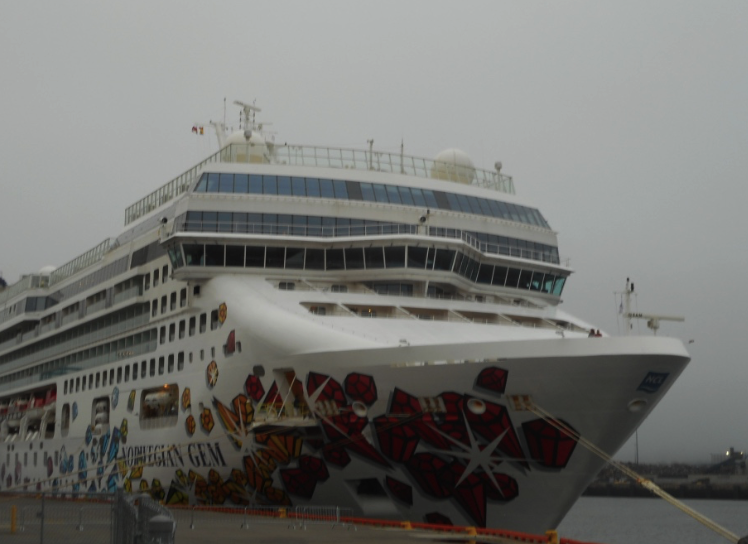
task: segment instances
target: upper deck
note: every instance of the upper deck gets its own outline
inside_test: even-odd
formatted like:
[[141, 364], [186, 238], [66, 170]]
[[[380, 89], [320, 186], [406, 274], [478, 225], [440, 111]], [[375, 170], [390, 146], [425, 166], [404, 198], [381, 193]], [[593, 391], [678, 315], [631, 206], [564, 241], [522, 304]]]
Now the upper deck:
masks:
[[213, 163], [253, 163], [368, 171], [406, 175], [422, 178], [450, 179], [454, 181], [515, 195], [513, 179], [499, 172], [479, 169], [425, 158], [386, 152], [324, 147], [268, 144], [264, 153], [258, 154], [255, 145], [251, 143], [243, 144], [231, 143], [137, 202], [127, 208], [125, 214], [125, 226], [186, 191], [195, 180], [196, 175], [207, 165]]

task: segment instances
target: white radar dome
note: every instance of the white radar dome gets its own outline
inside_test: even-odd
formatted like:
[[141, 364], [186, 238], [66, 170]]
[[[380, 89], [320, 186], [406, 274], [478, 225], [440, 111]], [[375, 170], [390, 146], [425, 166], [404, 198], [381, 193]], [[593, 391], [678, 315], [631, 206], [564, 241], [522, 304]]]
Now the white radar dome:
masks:
[[431, 177], [437, 179], [453, 181], [468, 184], [472, 183], [475, 177], [475, 168], [472, 161], [466, 153], [458, 149], [448, 149], [439, 153], [434, 160], [434, 164], [431, 171]]
[[39, 271], [39, 275], [49, 275], [56, 270], [56, 266], [49, 265], [42, 267]]
[[243, 130], [234, 132], [226, 138], [224, 145], [224, 149], [231, 145], [232, 161], [237, 162], [264, 163], [268, 162], [269, 150], [265, 139], [259, 131]]

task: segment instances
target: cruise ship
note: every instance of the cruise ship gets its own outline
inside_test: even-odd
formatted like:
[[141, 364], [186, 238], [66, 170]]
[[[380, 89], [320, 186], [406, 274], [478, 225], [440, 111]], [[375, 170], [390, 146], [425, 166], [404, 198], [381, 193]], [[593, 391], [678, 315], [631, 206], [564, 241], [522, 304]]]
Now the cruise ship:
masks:
[[65, 494], [111, 491], [119, 487], [173, 504], [306, 506], [335, 505], [350, 507], [357, 516], [541, 532], [555, 528], [605, 462], [575, 440], [579, 435], [611, 455], [633, 434], [687, 365], [690, 356], [680, 340], [655, 336], [590, 335], [593, 325], [561, 310], [563, 290], [573, 270], [559, 258], [557, 234], [538, 210], [515, 194], [514, 180], [500, 171], [477, 169], [465, 153], [451, 148], [429, 159], [365, 148], [349, 149], [282, 144], [257, 121], [258, 107], [237, 102], [242, 112], [242, 125], [235, 133], [214, 122], [220, 150], [126, 209], [124, 231], [61, 266], [45, 268], [0, 289], [0, 491], [37, 490]]

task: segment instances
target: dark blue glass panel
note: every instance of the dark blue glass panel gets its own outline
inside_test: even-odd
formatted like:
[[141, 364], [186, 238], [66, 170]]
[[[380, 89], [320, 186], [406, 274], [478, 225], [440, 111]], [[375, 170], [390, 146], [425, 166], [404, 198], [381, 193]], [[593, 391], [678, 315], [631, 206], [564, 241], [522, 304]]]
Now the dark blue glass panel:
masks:
[[418, 206], [426, 207], [426, 201], [422, 192], [421, 189], [415, 188], [411, 188], [410, 191], [412, 195], [415, 205]]
[[372, 184], [374, 191], [375, 198], [377, 202], [388, 203], [387, 193], [384, 185], [380, 184]]
[[219, 174], [215, 173], [209, 173], [208, 176], [208, 181], [207, 192], [211, 193], [218, 192], [219, 182]]
[[371, 183], [361, 183], [360, 185], [362, 196], [364, 201], [368, 201], [372, 202], [376, 201], [373, 189]]
[[473, 211], [467, 198], [465, 195], [457, 195], [457, 200], [458, 198], [460, 208], [459, 209], [464, 213], [473, 213]]
[[221, 173], [219, 181], [219, 193], [234, 193], [233, 180], [233, 174]]
[[307, 232], [306, 225], [307, 227], [307, 216], [295, 215], [293, 218], [293, 229], [292, 234], [298, 236], [306, 236]]
[[278, 195], [292, 195], [291, 184], [291, 178], [286, 176], [279, 176], [277, 179], [277, 189]]
[[389, 202], [395, 204], [402, 204], [399, 193], [397, 186], [387, 185], [386, 188], [387, 193]]
[[321, 217], [317, 216], [308, 216], [308, 236], [321, 236], [322, 231], [321, 228]]
[[319, 198], [320, 194], [319, 179], [315, 178], [306, 178], [307, 194], [308, 197], [315, 197]]
[[249, 193], [254, 194], [263, 194], [262, 176], [258, 175], [250, 175], [249, 182]]
[[409, 188], [407, 187], [399, 187], [399, 191], [401, 202], [406, 205], [413, 206], [414, 202]]
[[272, 176], [264, 175], [263, 178], [263, 194], [270, 195], [277, 195], [277, 181], [276, 176]]
[[207, 173], [203, 173], [200, 180], [197, 184], [195, 190], [195, 192], [206, 192], [207, 188], [207, 178], [208, 174]]
[[286, 214], [279, 214], [277, 217], [278, 230], [278, 234], [283, 235], [290, 234], [292, 230], [293, 220], [294, 216]]
[[457, 195], [450, 193], [446, 193], [446, 197], [449, 204], [449, 208], [454, 211], [462, 211], [461, 206], [458, 200]]
[[334, 194], [336, 199], [341, 199], [348, 200], [348, 194], [346, 184], [346, 182], [341, 180], [333, 180], [334, 188]]
[[292, 177], [292, 192], [294, 196], [306, 196], [306, 184], [304, 178], [296, 177]]
[[248, 193], [249, 189], [249, 176], [246, 174], [234, 174], [234, 193], [239, 194], [244, 194]]
[[326, 179], [320, 179], [320, 194], [322, 198], [330, 198], [330, 199], [334, 198], [334, 191], [333, 187], [332, 180]]

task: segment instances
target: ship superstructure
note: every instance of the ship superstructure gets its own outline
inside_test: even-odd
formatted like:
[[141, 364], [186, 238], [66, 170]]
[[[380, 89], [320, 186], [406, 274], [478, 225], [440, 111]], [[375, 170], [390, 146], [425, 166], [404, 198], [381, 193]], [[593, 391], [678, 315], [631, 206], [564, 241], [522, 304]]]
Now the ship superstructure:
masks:
[[[356, 514], [540, 532], [554, 528], [598, 471], [602, 463], [553, 423], [567, 425], [611, 454], [627, 440], [685, 367], [689, 358], [680, 340], [655, 337], [589, 337], [590, 325], [559, 309], [570, 268], [559, 259], [556, 234], [538, 210], [514, 195], [514, 181], [500, 170], [477, 170], [465, 154], [452, 148], [432, 160], [384, 152], [276, 144], [253, 119], [259, 109], [243, 104], [244, 128], [227, 137], [219, 125], [220, 151], [126, 209], [125, 230], [63, 266], [28, 276], [0, 291], [0, 490], [106, 491], [118, 487], [146, 492], [170, 504], [352, 504]], [[541, 418], [532, 406], [540, 406], [554, 418]]]

